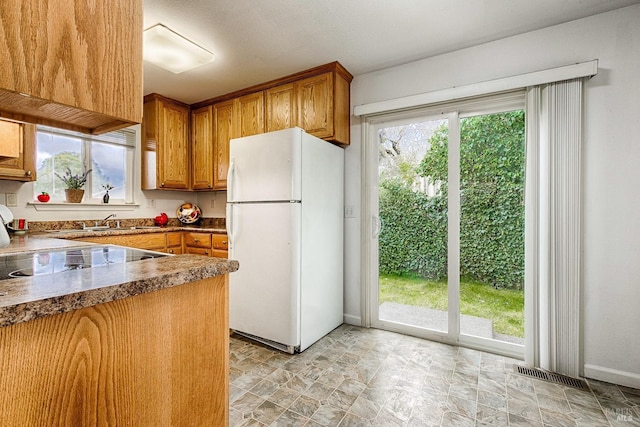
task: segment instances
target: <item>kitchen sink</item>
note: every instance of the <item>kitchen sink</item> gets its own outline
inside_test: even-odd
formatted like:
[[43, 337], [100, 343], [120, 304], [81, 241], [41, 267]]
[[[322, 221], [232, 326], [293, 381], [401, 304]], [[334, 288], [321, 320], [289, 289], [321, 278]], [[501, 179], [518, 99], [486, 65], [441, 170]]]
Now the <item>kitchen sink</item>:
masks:
[[58, 234], [70, 233], [87, 232], [108, 231], [131, 230], [159, 229], [162, 227], [158, 226], [142, 226], [120, 227], [107, 227], [102, 226], [98, 227], [90, 227], [74, 229], [63, 229], [47, 230], [43, 230], [47, 233]]

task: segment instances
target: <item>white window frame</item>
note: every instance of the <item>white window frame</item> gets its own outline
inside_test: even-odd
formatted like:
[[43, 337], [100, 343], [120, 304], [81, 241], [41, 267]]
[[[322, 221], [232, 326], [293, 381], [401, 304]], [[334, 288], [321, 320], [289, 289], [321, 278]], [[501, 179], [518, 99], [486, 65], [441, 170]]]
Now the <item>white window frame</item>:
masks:
[[[49, 210], [52, 208], [57, 208], [61, 205], [70, 208], [86, 209], [87, 207], [98, 206], [112, 207], [117, 206], [127, 206], [132, 207], [136, 206], [134, 202], [135, 162], [137, 132], [135, 128], [130, 128], [118, 130], [99, 135], [93, 135], [43, 126], [37, 126], [37, 132], [44, 132], [55, 135], [77, 138], [81, 140], [81, 158], [83, 163], [87, 168], [91, 168], [92, 160], [92, 148], [94, 142], [108, 144], [125, 147], [126, 151], [125, 194], [125, 199], [116, 199], [112, 197], [107, 205], [102, 203], [102, 196], [94, 198], [92, 197], [92, 183], [93, 175], [89, 172], [85, 186], [85, 197], [82, 203], [78, 204], [70, 204], [66, 203], [62, 200], [52, 200], [46, 204], [34, 203], [30, 203], [40, 210]], [[34, 200], [37, 195], [34, 185]]]

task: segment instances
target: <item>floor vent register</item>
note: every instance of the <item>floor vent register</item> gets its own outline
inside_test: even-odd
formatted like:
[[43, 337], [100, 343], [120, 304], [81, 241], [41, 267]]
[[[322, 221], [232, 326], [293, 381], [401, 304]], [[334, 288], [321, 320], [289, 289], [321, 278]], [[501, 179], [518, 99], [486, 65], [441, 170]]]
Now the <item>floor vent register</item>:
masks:
[[535, 368], [525, 367], [517, 365], [514, 365], [514, 371], [518, 374], [558, 384], [572, 387], [584, 390], [589, 390], [589, 387], [586, 381], [555, 373]]

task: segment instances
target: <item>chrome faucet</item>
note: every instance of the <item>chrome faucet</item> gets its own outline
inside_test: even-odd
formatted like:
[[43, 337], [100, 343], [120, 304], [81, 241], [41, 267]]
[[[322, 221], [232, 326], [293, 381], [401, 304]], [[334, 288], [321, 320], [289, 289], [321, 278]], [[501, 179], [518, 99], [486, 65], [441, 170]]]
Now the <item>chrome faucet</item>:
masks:
[[116, 213], [113, 213], [109, 215], [103, 219], [100, 223], [102, 225], [104, 225], [107, 221], [108, 219], [116, 217]]

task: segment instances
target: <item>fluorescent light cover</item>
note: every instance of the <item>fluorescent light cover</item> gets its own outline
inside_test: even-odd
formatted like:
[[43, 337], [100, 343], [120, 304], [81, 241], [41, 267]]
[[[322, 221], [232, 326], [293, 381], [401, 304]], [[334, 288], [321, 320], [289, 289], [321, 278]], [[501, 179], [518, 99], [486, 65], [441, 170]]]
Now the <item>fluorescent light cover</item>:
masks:
[[215, 55], [197, 45], [161, 24], [158, 24], [144, 31], [144, 52], [143, 56], [144, 60], [152, 63], [169, 71], [177, 74], [211, 62], [215, 60]]

